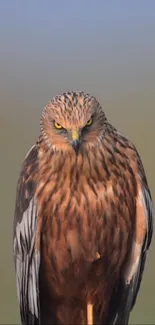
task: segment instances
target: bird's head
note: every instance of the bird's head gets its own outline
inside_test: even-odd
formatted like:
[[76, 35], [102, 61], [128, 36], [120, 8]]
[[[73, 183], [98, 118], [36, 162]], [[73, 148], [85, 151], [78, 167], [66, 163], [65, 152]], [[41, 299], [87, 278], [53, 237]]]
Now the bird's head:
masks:
[[80, 148], [86, 146], [88, 147], [97, 145], [102, 139], [104, 135], [106, 120], [105, 114], [103, 109], [100, 105], [96, 98], [86, 93], [82, 92], [78, 92], [72, 91], [73, 92], [68, 92], [53, 98], [44, 109], [42, 114], [41, 125], [41, 131], [43, 135], [45, 141], [48, 146], [53, 148], [56, 150], [69, 150], [74, 149], [77, 153]]

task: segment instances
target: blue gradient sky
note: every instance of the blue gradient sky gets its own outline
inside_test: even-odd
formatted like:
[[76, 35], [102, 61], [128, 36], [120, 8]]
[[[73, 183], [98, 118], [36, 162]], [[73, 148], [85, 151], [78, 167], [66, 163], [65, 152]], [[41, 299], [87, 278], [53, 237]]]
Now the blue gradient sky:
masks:
[[[0, 66], [1, 74], [0, 87], [2, 94], [1, 101], [6, 103], [7, 91], [9, 91], [9, 99], [7, 103], [10, 108], [10, 100], [16, 108], [29, 97], [35, 106], [42, 106], [56, 93], [70, 89], [82, 89], [92, 93], [102, 99], [107, 100], [108, 96], [118, 94], [128, 89], [129, 94], [145, 87], [155, 87], [155, 67], [154, 63], [155, 51], [154, 35], [155, 31], [155, 1], [77, 1], [17, 1], [0, 1]], [[18, 90], [19, 96], [16, 96]]]

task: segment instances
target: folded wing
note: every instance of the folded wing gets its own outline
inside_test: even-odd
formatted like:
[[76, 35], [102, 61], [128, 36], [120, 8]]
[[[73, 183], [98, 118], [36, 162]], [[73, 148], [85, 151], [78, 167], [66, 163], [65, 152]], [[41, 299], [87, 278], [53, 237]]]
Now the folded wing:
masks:
[[138, 157], [139, 161], [138, 168], [137, 182], [138, 194], [136, 200], [136, 210], [135, 231], [133, 235], [133, 241], [131, 251], [123, 273], [118, 286], [113, 295], [112, 299], [111, 304], [110, 319], [108, 320], [110, 324], [124, 324], [122, 325], [128, 324], [129, 316], [132, 309], [135, 303], [140, 286], [146, 258], [147, 251], [150, 245], [152, 237], [153, 225], [153, 208], [151, 196], [147, 183], [144, 170], [141, 162], [139, 156]]
[[16, 205], [14, 223], [14, 254], [16, 277], [18, 299], [19, 301], [21, 318], [22, 324], [40, 324], [40, 313], [39, 290], [39, 277], [40, 255], [39, 247], [36, 247], [36, 240], [37, 218], [37, 206], [34, 195], [35, 187], [33, 176], [33, 171], [35, 170], [37, 161], [37, 149], [35, 145], [29, 153], [25, 159], [18, 184], [17, 190]]

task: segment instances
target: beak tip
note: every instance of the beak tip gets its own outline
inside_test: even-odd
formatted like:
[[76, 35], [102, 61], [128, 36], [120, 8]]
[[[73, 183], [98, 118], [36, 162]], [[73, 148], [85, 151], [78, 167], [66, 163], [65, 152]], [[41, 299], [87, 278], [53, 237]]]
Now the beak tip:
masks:
[[73, 140], [71, 143], [76, 153], [77, 154], [79, 150], [80, 145], [80, 141], [78, 140]]

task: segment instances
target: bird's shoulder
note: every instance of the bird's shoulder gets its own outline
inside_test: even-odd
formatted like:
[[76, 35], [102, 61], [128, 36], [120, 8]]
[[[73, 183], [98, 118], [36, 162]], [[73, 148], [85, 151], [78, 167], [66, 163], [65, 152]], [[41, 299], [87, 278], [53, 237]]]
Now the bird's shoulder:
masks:
[[28, 152], [22, 164], [20, 173], [17, 185], [16, 194], [15, 210], [14, 219], [14, 228], [16, 227], [16, 223], [21, 221], [23, 217], [24, 212], [28, 209], [30, 202], [34, 196], [36, 184], [36, 178], [38, 167], [39, 161], [39, 157], [40, 139], [38, 139], [35, 145], [34, 144]]
[[[125, 136], [112, 126], [112, 125], [108, 124], [108, 131], [105, 138], [105, 144], [109, 142], [109, 148], [111, 148], [111, 152], [115, 157], [116, 162], [121, 166], [125, 168], [126, 167], [130, 166], [135, 174], [138, 172], [141, 176], [144, 182], [147, 184], [147, 181], [142, 161], [136, 147], [133, 143], [129, 138]], [[110, 154], [110, 149], [109, 152]]]

